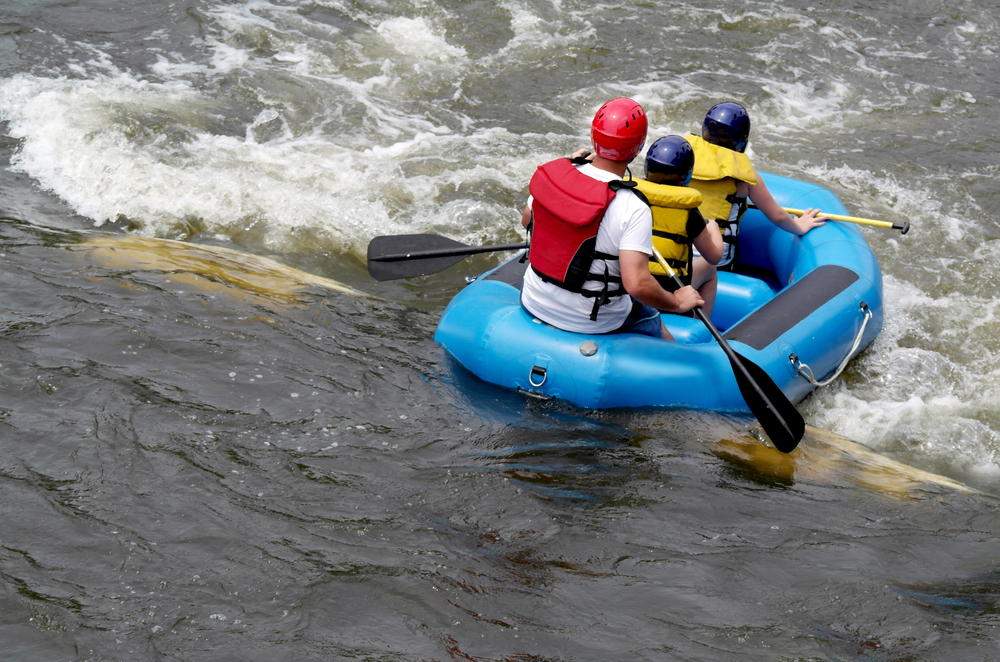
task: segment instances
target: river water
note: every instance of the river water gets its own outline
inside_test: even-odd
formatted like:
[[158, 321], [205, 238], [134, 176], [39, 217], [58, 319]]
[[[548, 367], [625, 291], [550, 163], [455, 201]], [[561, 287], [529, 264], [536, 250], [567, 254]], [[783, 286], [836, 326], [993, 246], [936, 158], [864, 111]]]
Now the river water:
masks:
[[[363, 0], [5, 1], [0, 9], [0, 658], [6, 661], [109, 660], [993, 660], [1000, 645], [1000, 487], [1000, 197], [996, 187], [1000, 85], [995, 74], [1000, 9], [992, 2], [733, 2]], [[469, 277], [497, 263], [498, 255], [474, 257], [434, 277], [375, 284], [364, 267], [366, 245], [376, 235], [431, 232], [474, 244], [514, 242], [534, 166], [585, 145], [595, 107], [614, 95], [636, 98], [649, 112], [652, 136], [696, 130], [707, 108], [723, 98], [744, 102], [755, 122], [749, 151], [758, 169], [825, 184], [858, 216], [912, 224], [910, 233], [863, 227], [885, 273], [886, 322], [881, 337], [837, 379], [798, 405], [811, 429], [794, 455], [780, 458], [759, 443], [752, 419], [695, 412], [590, 412], [536, 402], [484, 385], [456, 367], [431, 340], [439, 313]]]

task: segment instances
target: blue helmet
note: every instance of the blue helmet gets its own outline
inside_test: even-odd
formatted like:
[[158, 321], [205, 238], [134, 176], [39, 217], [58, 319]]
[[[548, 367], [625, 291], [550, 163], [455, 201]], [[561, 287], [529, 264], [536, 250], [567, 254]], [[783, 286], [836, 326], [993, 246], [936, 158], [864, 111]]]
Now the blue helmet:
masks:
[[723, 102], [715, 105], [708, 111], [703, 122], [702, 137], [706, 141], [741, 153], [745, 151], [748, 141], [751, 125], [749, 115], [743, 106], [734, 102]]
[[646, 178], [649, 182], [677, 186], [687, 186], [690, 182], [694, 166], [695, 158], [693, 150], [690, 144], [685, 138], [675, 135], [658, 138], [648, 149], [645, 162]]

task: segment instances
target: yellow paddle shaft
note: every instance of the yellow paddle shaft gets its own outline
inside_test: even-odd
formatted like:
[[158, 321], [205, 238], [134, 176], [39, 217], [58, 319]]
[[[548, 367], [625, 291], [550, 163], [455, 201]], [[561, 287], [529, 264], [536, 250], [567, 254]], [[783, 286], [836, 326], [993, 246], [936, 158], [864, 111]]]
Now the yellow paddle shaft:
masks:
[[[871, 225], [900, 230], [903, 235], [909, 230], [909, 223], [907, 222], [903, 225], [894, 224], [890, 222], [878, 220], [827, 213], [829, 214], [823, 214], [827, 216], [832, 220]], [[784, 210], [790, 214], [800, 216], [805, 214], [805, 210], [796, 209], [783, 207]]]
[[675, 278], [677, 277], [677, 273], [665, 260], [659, 251], [658, 251], [654, 245], [652, 248], [654, 256], [662, 268], [666, 271], [668, 275]]

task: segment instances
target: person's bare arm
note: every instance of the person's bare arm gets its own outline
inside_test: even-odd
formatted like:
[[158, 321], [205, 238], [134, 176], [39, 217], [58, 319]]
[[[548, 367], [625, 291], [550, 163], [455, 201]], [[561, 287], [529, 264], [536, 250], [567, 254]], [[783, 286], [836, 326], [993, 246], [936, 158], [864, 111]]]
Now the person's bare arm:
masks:
[[689, 286], [684, 287], [673, 293], [664, 290], [649, 271], [649, 256], [639, 251], [623, 250], [618, 254], [624, 289], [639, 302], [657, 309], [678, 313], [684, 313], [698, 306], [704, 305], [704, 301], [696, 290]]
[[783, 209], [773, 198], [762, 178], [757, 174], [758, 184], [754, 186], [740, 182], [740, 184], [747, 187], [749, 200], [773, 223], [785, 231], [801, 236], [805, 234], [813, 228], [823, 226], [828, 218], [818, 210], [810, 208], [801, 216], [793, 216]]
[[527, 228], [532, 219], [532, 212], [530, 204], [526, 204], [522, 213], [521, 223], [523, 227]]
[[724, 249], [724, 245], [721, 233], [716, 220], [706, 220], [706, 226], [699, 235], [693, 239], [694, 246], [697, 250], [710, 264], [715, 265], [722, 259]]

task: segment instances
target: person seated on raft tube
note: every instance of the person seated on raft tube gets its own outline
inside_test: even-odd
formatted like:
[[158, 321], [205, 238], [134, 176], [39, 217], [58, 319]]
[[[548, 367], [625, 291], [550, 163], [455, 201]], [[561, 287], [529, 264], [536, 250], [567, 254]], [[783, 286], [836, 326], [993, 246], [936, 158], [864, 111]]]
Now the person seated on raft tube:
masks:
[[631, 99], [617, 98], [599, 107], [591, 126], [594, 161], [558, 159], [538, 167], [528, 186], [531, 194], [522, 216], [522, 225], [531, 231], [532, 237], [520, 300], [527, 313], [555, 327], [572, 332], [594, 334], [632, 332], [674, 340], [659, 318], [659, 310], [682, 313], [705, 303], [694, 287], [686, 286], [674, 292], [665, 291], [649, 271], [649, 258], [652, 253], [652, 217], [649, 206], [632, 190], [636, 183], [622, 181], [628, 165], [644, 147], [648, 123], [642, 107]]
[[800, 218], [789, 214], [776, 202], [745, 153], [751, 126], [749, 115], [743, 106], [734, 102], [722, 102], [713, 106], [704, 117], [701, 137], [691, 134], [685, 136], [695, 152], [695, 164], [691, 186], [701, 192], [703, 201], [699, 209], [705, 218], [716, 220], [721, 228], [724, 242], [724, 254], [716, 268], [732, 270], [737, 259], [738, 223], [746, 210], [748, 198], [769, 220], [783, 230], [801, 236], [816, 227], [823, 226], [828, 218], [810, 207]]
[[[653, 229], [653, 244], [684, 285], [690, 285], [697, 290], [704, 301], [702, 308], [706, 316], [710, 318], [717, 291], [718, 279], [715, 265], [722, 259], [724, 247], [721, 232], [715, 220], [705, 220], [697, 207], [702, 203], [702, 193], [689, 187], [695, 163], [693, 148], [681, 135], [659, 137], [648, 149], [645, 160], [645, 179], [636, 179], [637, 188], [647, 199], [652, 209]], [[651, 256], [649, 264], [650, 271], [666, 291], [677, 290], [676, 280]], [[701, 255], [693, 258], [692, 244]]]

